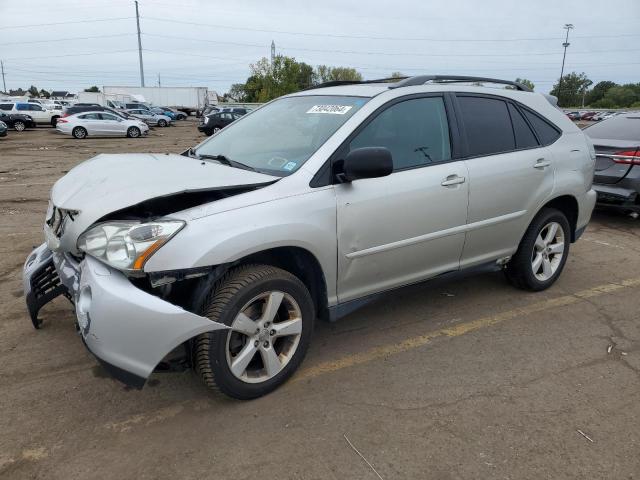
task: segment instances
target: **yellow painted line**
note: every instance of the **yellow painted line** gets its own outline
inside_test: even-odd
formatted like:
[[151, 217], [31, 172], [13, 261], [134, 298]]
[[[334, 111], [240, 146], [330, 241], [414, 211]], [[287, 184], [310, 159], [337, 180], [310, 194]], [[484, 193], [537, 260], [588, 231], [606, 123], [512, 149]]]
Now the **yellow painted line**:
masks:
[[452, 327], [443, 328], [421, 335], [409, 338], [398, 343], [376, 347], [366, 351], [323, 363], [303, 369], [292, 378], [291, 382], [297, 382], [358, 365], [412, 350], [423, 346], [440, 337], [457, 337], [480, 329], [497, 325], [512, 319], [555, 308], [574, 304], [583, 300], [631, 287], [640, 286], [640, 277], [625, 280], [618, 283], [610, 283], [597, 286], [571, 294], [546, 300], [456, 325]]

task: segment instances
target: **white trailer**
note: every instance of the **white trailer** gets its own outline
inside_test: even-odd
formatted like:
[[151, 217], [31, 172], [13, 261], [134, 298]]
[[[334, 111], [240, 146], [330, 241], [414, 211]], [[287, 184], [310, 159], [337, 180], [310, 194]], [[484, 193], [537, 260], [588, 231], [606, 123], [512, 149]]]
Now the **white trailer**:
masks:
[[126, 94], [140, 96], [144, 97], [145, 101], [151, 105], [158, 106], [172, 107], [190, 114], [195, 113], [206, 106], [208, 103], [208, 91], [207, 87], [139, 87], [117, 86], [104, 86], [103, 90], [105, 94]]
[[99, 92], [79, 92], [77, 96], [77, 103], [94, 103], [105, 107], [114, 108], [121, 108], [126, 103], [134, 102], [135, 100], [130, 94], [115, 94]]

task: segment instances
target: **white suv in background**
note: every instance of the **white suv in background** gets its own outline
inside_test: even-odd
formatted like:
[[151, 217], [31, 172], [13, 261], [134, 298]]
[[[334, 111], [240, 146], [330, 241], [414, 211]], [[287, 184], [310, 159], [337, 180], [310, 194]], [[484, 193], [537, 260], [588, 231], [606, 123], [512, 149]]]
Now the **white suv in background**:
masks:
[[62, 110], [49, 109], [44, 106], [37, 103], [21, 102], [0, 102], [0, 110], [10, 113], [26, 114], [31, 116], [36, 123], [42, 125], [47, 124], [55, 127], [57, 121], [62, 115]]
[[[383, 293], [434, 277], [482, 267], [502, 270], [517, 288], [538, 292], [551, 286], [561, 274], [571, 247], [586, 228], [597, 197], [592, 185], [595, 163], [595, 150], [585, 134], [543, 96], [515, 82], [472, 77], [417, 76], [394, 82], [334, 82], [279, 98], [246, 115], [184, 154], [101, 154], [75, 167], [54, 184], [44, 227], [45, 243], [33, 251], [25, 262], [23, 278], [28, 309], [35, 328], [42, 326], [37, 311], [59, 294], [74, 302], [78, 331], [87, 347], [114, 377], [141, 388], [156, 367], [193, 366], [206, 384], [236, 398], [249, 399], [268, 393], [292, 375], [305, 356], [316, 318], [336, 320]], [[501, 84], [501, 90], [476, 84]]]

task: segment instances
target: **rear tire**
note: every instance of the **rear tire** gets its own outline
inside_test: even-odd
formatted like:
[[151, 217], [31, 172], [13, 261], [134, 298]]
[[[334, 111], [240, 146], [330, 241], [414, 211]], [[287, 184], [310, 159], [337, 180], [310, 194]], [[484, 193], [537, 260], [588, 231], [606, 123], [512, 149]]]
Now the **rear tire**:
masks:
[[529, 226], [522, 239], [516, 253], [508, 263], [504, 272], [508, 280], [518, 288], [531, 291], [540, 291], [550, 287], [555, 282], [562, 272], [568, 256], [571, 238], [571, 231], [569, 223], [566, 217], [561, 211], [551, 208], [545, 208], [538, 213]]
[[132, 138], [137, 138], [141, 136], [141, 132], [139, 128], [135, 127], [130, 127], [127, 131], [127, 137]]
[[55, 116], [51, 118], [51, 125], [52, 127], [56, 127], [59, 116]]
[[272, 391], [285, 382], [296, 370], [306, 354], [311, 338], [315, 316], [314, 304], [307, 288], [297, 277], [276, 267], [265, 265], [247, 265], [232, 269], [216, 283], [201, 309], [201, 314], [212, 320], [234, 328], [215, 331], [198, 336], [194, 345], [194, 357], [197, 371], [209, 388], [216, 389], [233, 398], [246, 400], [262, 396]]
[[79, 139], [83, 139], [87, 137], [87, 131], [85, 128], [81, 127], [76, 127], [72, 130], [72, 134], [74, 138]]
[[26, 127], [25, 123], [21, 121], [16, 121], [13, 126], [14, 130], [20, 132], [24, 131]]
[[162, 119], [161, 118], [158, 122], [158, 126], [161, 127], [166, 127], [167, 125], [167, 124], [166, 120]]

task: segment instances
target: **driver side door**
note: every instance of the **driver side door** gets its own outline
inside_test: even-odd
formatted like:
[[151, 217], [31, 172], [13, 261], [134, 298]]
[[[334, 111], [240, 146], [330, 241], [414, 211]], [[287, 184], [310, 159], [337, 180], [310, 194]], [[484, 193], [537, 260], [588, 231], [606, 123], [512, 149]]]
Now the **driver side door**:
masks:
[[457, 161], [452, 154], [450, 128], [444, 96], [430, 95], [394, 101], [391, 105], [372, 115], [339, 150], [337, 158], [343, 158], [350, 150], [363, 147], [385, 147], [392, 153], [394, 172], [386, 177], [359, 180], [336, 185], [338, 246], [338, 299], [342, 302], [422, 280], [441, 273], [458, 269], [464, 243], [469, 191], [468, 174], [464, 161]]

